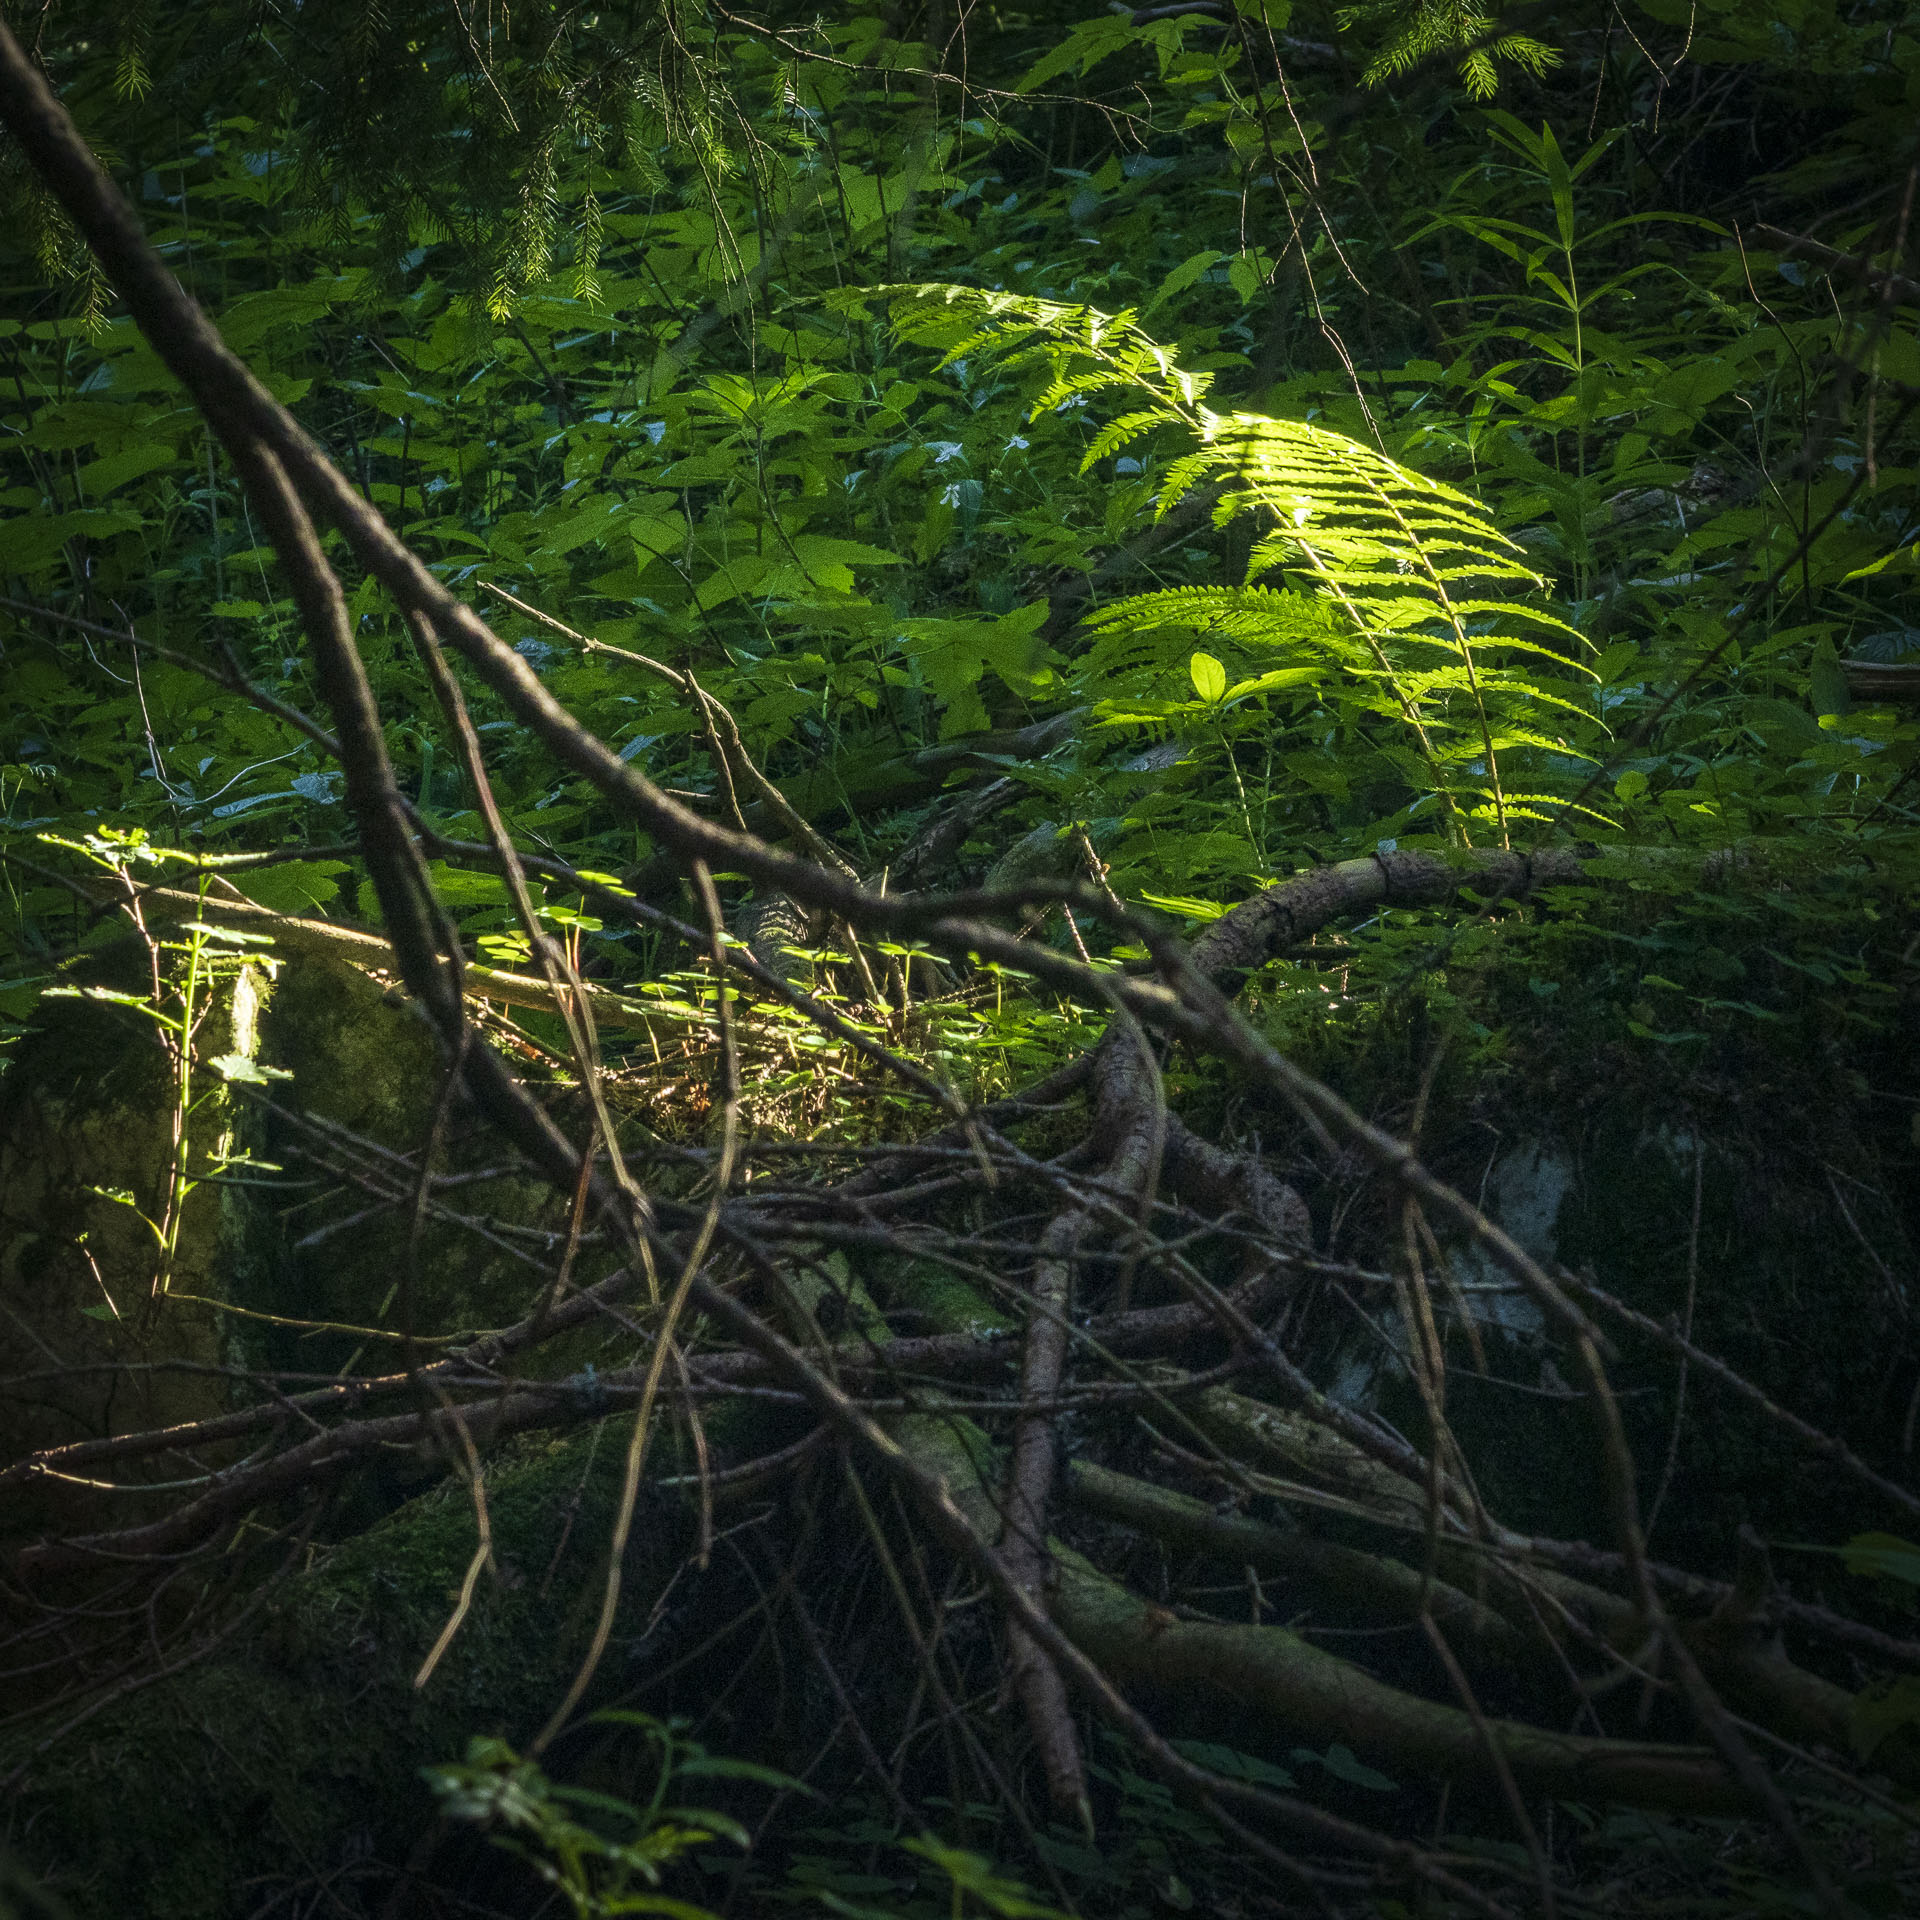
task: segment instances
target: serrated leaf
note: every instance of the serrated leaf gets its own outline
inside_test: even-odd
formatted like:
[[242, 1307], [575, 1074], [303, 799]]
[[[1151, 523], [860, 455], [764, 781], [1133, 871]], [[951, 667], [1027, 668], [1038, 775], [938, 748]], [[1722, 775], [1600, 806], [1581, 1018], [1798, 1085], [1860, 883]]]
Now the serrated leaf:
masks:
[[340, 861], [287, 861], [266, 867], [236, 872], [229, 876], [235, 886], [250, 899], [278, 913], [300, 915], [327, 904], [339, 895], [338, 883], [334, 876], [348, 871], [347, 863]]
[[265, 1064], [250, 1056], [237, 1053], [230, 1053], [212, 1058], [208, 1064], [217, 1075], [229, 1083], [268, 1085], [275, 1081], [290, 1081], [294, 1076], [288, 1070]]

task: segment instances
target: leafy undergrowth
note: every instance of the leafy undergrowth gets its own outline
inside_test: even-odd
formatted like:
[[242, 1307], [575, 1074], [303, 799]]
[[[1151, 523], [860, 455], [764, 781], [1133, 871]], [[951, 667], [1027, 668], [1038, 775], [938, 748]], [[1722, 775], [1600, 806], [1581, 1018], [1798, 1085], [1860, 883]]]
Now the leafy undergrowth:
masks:
[[[1911, 120], [1920, 32], [1896, 0], [1550, 6], [1516, 32], [1449, 3], [810, 16], [622, 0], [596, 9], [218, 4], [41, 18], [32, 54], [261, 393], [236, 428], [234, 382], [71, 191], [17, 100], [1, 165], [0, 1148], [14, 1168], [0, 1301], [38, 1354], [8, 1384], [9, 1475], [6, 1765], [58, 1891], [157, 1911], [399, 1910], [418, 1881], [493, 1912], [1148, 1913], [1897, 1910], [1913, 1906], [1915, 1342], [1917, 526]], [[436, 1859], [420, 1763], [454, 1824], [515, 1843], [524, 1882], [471, 1832]], [[317, 520], [303, 543], [258, 461], [268, 443]], [[1564, 1791], [1570, 1739], [1632, 1799]], [[75, 1084], [143, 1090], [84, 1130]], [[136, 1774], [139, 1818], [81, 1857]], [[177, 1704], [197, 1763], [167, 1775]], [[1101, 1694], [1110, 1667], [1158, 1718]]]

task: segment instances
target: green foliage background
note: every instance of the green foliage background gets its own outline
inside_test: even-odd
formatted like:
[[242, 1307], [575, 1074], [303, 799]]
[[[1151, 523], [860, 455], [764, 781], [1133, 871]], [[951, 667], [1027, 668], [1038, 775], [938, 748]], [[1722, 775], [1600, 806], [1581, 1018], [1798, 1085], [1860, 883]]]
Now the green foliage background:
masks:
[[[1547, 834], [1708, 847], [1786, 836], [1826, 863], [1905, 860], [1915, 728], [1894, 709], [1849, 703], [1838, 656], [1903, 653], [1915, 511], [1905, 391], [1920, 380], [1911, 317], [1743, 237], [1756, 195], [1787, 226], [1886, 192], [1916, 55], [1901, 9], [1824, 7], [1765, 27], [1725, 12], [1687, 54], [1756, 124], [1802, 82], [1803, 149], [1761, 181], [1646, 63], [1565, 10], [1565, 57], [1484, 108], [1443, 62], [1415, 63], [1405, 103], [1310, 69], [1283, 94], [1236, 28], [1201, 13], [1147, 24], [1001, 11], [963, 98], [879, 18], [735, 28], [667, 8], [612, 9], [557, 28], [536, 8], [511, 40], [466, 44], [430, 8], [233, 11], [232, 39], [129, 11], [114, 37], [46, 49], [167, 251], [234, 343], [450, 582], [479, 598], [494, 583], [600, 639], [694, 668], [797, 804], [877, 872], [921, 820], [916, 750], [1078, 705], [1089, 721], [1065, 748], [1011, 769], [1031, 796], [1013, 825], [1088, 821], [1124, 892], [1224, 901], [1302, 865], [1375, 847]], [[68, 255], [56, 221], [22, 192], [4, 343], [9, 405], [0, 559], [14, 595], [134, 630], [188, 658], [228, 658], [281, 699], [312, 702], [293, 620], [231, 480], [154, 357]], [[111, 824], [213, 852], [333, 844], [338, 789], [316, 748], [185, 668], [24, 624], [6, 638], [4, 777], [9, 844]], [[668, 786], [713, 793], [699, 716], [671, 691], [489, 603], [566, 701]], [[1369, 485], [1497, 526], [1440, 610], [1414, 583], [1437, 529], [1369, 525], [1331, 555], [1298, 539], [1280, 494], [1324, 516], [1343, 461], [1373, 464]], [[490, 743], [512, 826], [590, 866], [630, 870], [647, 857], [496, 721]], [[415, 672], [370, 590], [354, 609], [421, 802], [452, 832], [478, 825]], [[11, 872], [16, 981], [72, 935], [63, 898]], [[320, 863], [261, 871], [258, 897], [354, 911], [351, 875]], [[848, 290], [935, 281], [981, 291], [894, 325]], [[1220, 502], [1123, 575], [1107, 559], [1210, 481]], [[1383, 73], [1405, 64], [1399, 14], [1344, 37]], [[471, 931], [505, 923], [494, 889], [476, 878], [449, 893]], [[317, 104], [311, 79], [365, 48], [365, 76]], [[1319, 433], [1319, 468], [1259, 466]], [[1095, 313], [1136, 314], [1085, 352]]]

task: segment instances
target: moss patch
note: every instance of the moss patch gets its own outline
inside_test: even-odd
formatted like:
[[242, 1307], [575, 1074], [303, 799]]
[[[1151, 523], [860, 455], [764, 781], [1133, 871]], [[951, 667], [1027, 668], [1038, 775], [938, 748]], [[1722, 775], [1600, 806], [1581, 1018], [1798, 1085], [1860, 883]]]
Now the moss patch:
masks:
[[[14, 1821], [28, 1865], [69, 1901], [80, 1920], [213, 1920], [258, 1906], [260, 1888], [370, 1859], [401, 1860], [431, 1814], [419, 1768], [460, 1754], [470, 1733], [495, 1732], [522, 1744], [561, 1695], [585, 1648], [599, 1603], [606, 1540], [623, 1450], [580, 1433], [516, 1447], [491, 1467], [487, 1489], [502, 1581], [483, 1576], [471, 1614], [426, 1688], [415, 1692], [411, 1679], [447, 1618], [477, 1538], [472, 1504], [463, 1488], [439, 1488], [317, 1561], [278, 1592], [240, 1650], [137, 1694], [103, 1713], [37, 1763]], [[616, 1671], [692, 1537], [688, 1511], [676, 1498], [652, 1496], [635, 1527], [608, 1671]], [[0, 1760], [6, 1772], [36, 1736], [21, 1733]]]

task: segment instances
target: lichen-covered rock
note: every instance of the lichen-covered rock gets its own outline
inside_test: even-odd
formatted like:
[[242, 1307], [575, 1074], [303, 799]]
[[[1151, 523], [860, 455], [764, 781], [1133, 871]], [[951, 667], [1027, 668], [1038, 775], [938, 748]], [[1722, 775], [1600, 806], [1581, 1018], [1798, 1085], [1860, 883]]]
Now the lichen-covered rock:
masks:
[[439, 1054], [429, 1028], [407, 1003], [393, 1001], [376, 981], [347, 962], [316, 954], [300, 954], [288, 960], [262, 1027], [266, 1058], [292, 1074], [287, 1095], [296, 1105], [402, 1153], [418, 1146], [426, 1135], [440, 1078]]
[[[330, 957], [302, 953], [287, 962], [262, 1029], [262, 1056], [292, 1076], [275, 1093], [274, 1158], [306, 1169], [318, 1159], [340, 1175], [339, 1190], [288, 1214], [281, 1262], [265, 1297], [249, 1295], [246, 1303], [285, 1316], [397, 1330], [407, 1315], [417, 1334], [440, 1335], [510, 1324], [531, 1309], [564, 1234], [564, 1205], [542, 1179], [510, 1173], [448, 1189], [414, 1235], [412, 1199], [420, 1151], [428, 1144], [446, 1073], [434, 1036], [417, 1012], [355, 967]], [[473, 1173], [508, 1159], [455, 1092], [436, 1143], [435, 1171]], [[275, 1342], [286, 1364], [340, 1366], [359, 1344], [350, 1335]], [[591, 1247], [576, 1272], [592, 1278], [597, 1257]]]

